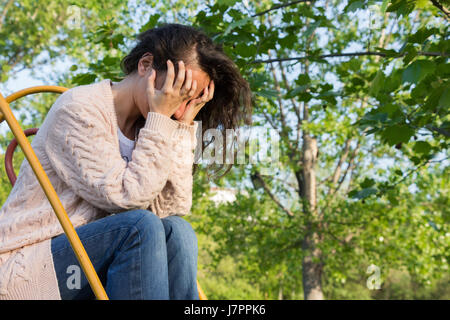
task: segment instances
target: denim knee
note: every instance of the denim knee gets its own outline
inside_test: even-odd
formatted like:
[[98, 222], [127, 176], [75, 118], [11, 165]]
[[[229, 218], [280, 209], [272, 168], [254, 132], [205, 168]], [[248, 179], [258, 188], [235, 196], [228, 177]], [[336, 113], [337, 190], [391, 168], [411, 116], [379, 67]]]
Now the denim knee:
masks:
[[121, 226], [127, 226], [131, 228], [136, 228], [138, 232], [141, 236], [150, 234], [155, 236], [159, 236], [163, 239], [165, 235], [164, 228], [160, 218], [154, 213], [148, 210], [142, 209], [137, 209], [119, 213], [122, 217]]
[[193, 255], [197, 256], [198, 250], [198, 243], [196, 234], [189, 222], [183, 218], [179, 216], [170, 216], [165, 218], [161, 219], [165, 229], [166, 236], [166, 240], [170, 239], [173, 244], [177, 247], [177, 251], [185, 253], [190, 256]]
[[135, 222], [135, 226], [139, 231], [144, 233], [150, 231], [162, 233], [164, 233], [164, 228], [161, 219], [154, 213], [148, 210], [137, 210], [140, 217], [136, 223]]

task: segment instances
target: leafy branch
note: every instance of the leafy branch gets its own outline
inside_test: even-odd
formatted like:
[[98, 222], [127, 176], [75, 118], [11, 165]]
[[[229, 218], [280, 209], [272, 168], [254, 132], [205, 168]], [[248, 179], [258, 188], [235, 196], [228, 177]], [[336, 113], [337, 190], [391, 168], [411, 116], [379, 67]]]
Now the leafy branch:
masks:
[[299, 0], [295, 1], [292, 1], [287, 3], [279, 4], [275, 5], [270, 8], [266, 10], [255, 14], [250, 17], [251, 18], [252, 18], [263, 15], [271, 11], [294, 5], [298, 3], [307, 2], [314, 2], [314, 0]]
[[[289, 61], [295, 60], [314, 59], [319, 59], [335, 57], [356, 56], [375, 56], [386, 57], [399, 58], [405, 56], [408, 52], [401, 53], [397, 53], [393, 51], [385, 52], [378, 52], [368, 51], [366, 52], [340, 53], [328, 54], [316, 56], [315, 55], [311, 55], [300, 57], [282, 58], [278, 58], [263, 60], [255, 60], [249, 63], [267, 63]], [[450, 56], [450, 53], [430, 52], [418, 51], [416, 55], [427, 56], [439, 56], [446, 57]]]
[[253, 176], [252, 174], [252, 179], [255, 183], [260, 185], [274, 202], [278, 205], [278, 207], [286, 213], [289, 215], [287, 216], [293, 217], [294, 213], [284, 206], [275, 196], [270, 189], [267, 184], [264, 180], [261, 175], [257, 170], [256, 172]]
[[447, 9], [441, 4], [436, 0], [431, 0], [432, 4], [436, 7], [442, 12], [444, 13], [447, 19], [449, 19], [450, 17], [450, 11]]

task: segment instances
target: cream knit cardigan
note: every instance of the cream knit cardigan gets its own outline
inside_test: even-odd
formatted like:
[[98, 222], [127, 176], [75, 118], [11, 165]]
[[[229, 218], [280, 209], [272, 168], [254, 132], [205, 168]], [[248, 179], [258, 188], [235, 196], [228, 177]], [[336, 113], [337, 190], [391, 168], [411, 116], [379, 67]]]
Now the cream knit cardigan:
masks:
[[[140, 130], [131, 161], [127, 164], [120, 154], [117, 132], [118, 126], [110, 79], [93, 84], [75, 87], [62, 94], [52, 106], [32, 143], [33, 148], [75, 228], [111, 214], [134, 209], [148, 209], [162, 218], [171, 215], [185, 215], [189, 213], [192, 203], [192, 168], [198, 123], [189, 126], [158, 113], [149, 112], [144, 125]], [[0, 210], [0, 299], [61, 299], [51, 252], [51, 238], [62, 234], [63, 230], [26, 157], [21, 165], [17, 180], [9, 196]]]

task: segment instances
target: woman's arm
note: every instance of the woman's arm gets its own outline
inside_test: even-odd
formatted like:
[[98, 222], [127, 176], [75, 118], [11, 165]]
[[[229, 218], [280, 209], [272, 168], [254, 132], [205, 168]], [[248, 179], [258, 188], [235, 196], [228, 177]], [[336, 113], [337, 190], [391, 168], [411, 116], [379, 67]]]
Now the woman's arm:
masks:
[[197, 142], [196, 134], [198, 126], [197, 122], [189, 126], [183, 123], [179, 122], [179, 126], [174, 135], [174, 152], [173, 165], [168, 177], [167, 183], [164, 187], [162, 191], [150, 205], [149, 210], [154, 211], [162, 212], [164, 216], [173, 215], [179, 215], [181, 216], [189, 214], [192, 206], [193, 177], [192, 172], [194, 160], [194, 153]]
[[173, 143], [172, 136], [178, 126], [177, 122], [159, 113], [149, 112], [144, 126], [140, 131], [132, 159], [128, 164], [122, 159], [109, 124], [105, 122], [105, 117], [102, 110], [71, 101], [57, 110], [49, 129], [45, 147], [46, 153], [51, 164], [57, 175], [81, 197], [94, 206], [111, 213], [134, 209], [146, 209], [161, 191], [165, 185], [172, 169], [173, 149]]
[[205, 88], [201, 97], [191, 100], [186, 106], [182, 115], [177, 118], [179, 125], [174, 137], [175, 141], [175, 155], [173, 167], [169, 175], [167, 183], [162, 192], [150, 205], [149, 210], [163, 212], [163, 216], [172, 215], [186, 215], [190, 212], [192, 205], [192, 191], [193, 183], [192, 168], [194, 160], [194, 153], [197, 144], [196, 133], [198, 126], [198, 122], [193, 121], [200, 110], [205, 104], [213, 98], [214, 92], [214, 81], [211, 80]]

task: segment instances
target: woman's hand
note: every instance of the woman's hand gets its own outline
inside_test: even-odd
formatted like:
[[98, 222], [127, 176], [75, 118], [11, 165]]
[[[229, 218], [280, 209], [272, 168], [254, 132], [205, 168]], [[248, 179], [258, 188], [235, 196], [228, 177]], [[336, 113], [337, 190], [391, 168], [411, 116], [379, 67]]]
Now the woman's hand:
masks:
[[[197, 86], [197, 80], [192, 81], [192, 70], [185, 71], [185, 66], [183, 61], [179, 61], [179, 71], [175, 83], [173, 83], [175, 74], [173, 63], [169, 60], [167, 60], [167, 65], [168, 65], [166, 78], [164, 84], [160, 90], [155, 89], [156, 70], [152, 68], [152, 72], [148, 79], [147, 94], [150, 112], [156, 112], [171, 117], [182, 102], [192, 97], [196, 90]], [[188, 74], [186, 84], [182, 88], [186, 72]]]
[[188, 125], [192, 125], [193, 121], [200, 110], [205, 104], [213, 98], [214, 92], [214, 83], [212, 79], [209, 83], [208, 87], [205, 87], [204, 92], [203, 90], [203, 95], [196, 99], [191, 100], [186, 106], [184, 111], [180, 118], [176, 117], [178, 121], [183, 122]]

